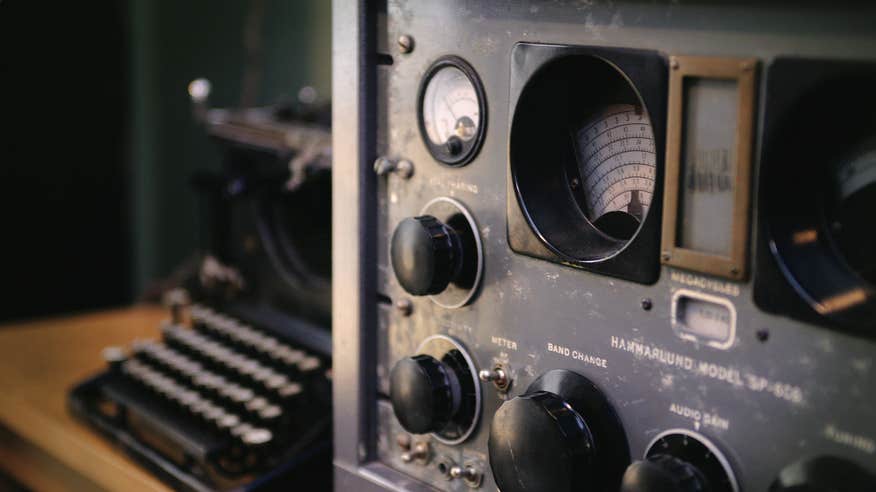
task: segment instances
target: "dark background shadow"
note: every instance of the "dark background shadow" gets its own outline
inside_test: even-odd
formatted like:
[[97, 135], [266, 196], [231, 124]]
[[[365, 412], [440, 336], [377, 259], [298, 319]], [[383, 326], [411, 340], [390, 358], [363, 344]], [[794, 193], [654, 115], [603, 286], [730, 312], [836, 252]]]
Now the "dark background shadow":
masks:
[[266, 104], [295, 96], [301, 87], [311, 84], [324, 99], [330, 93], [330, 2], [315, 0], [289, 2], [278, 0], [194, 1], [144, 0], [41, 3], [27, 0], [0, 0], [0, 321], [131, 303], [156, 280], [166, 276], [199, 248], [197, 202], [187, 179], [197, 169], [218, 169], [218, 153], [191, 116], [186, 86], [191, 79], [204, 76], [212, 81], [212, 105]]

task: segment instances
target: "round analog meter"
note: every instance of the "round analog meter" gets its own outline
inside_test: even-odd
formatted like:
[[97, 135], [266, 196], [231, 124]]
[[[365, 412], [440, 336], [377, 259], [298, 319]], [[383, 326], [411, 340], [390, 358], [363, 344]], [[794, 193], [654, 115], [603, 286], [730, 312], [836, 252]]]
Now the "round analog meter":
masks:
[[476, 155], [483, 138], [485, 127], [485, 98], [483, 88], [474, 70], [463, 60], [457, 57], [449, 56], [440, 59], [431, 66], [424, 77], [420, 88], [418, 113], [420, 130], [425, 143], [433, 157], [446, 164], [453, 166], [461, 166], [467, 164]]
[[589, 221], [603, 233], [615, 239], [626, 240], [633, 236], [646, 215], [654, 192], [656, 161], [654, 138], [648, 115], [643, 111], [642, 107], [629, 104], [618, 104], [605, 107], [582, 123], [574, 133], [575, 156], [577, 169], [572, 170], [576, 175], [570, 182], [579, 190], [577, 198]]

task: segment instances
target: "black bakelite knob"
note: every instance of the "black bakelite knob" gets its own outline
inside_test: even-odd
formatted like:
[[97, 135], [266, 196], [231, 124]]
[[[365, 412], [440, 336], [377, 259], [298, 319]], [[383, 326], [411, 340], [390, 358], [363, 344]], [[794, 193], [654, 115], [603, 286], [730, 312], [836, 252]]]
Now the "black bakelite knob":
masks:
[[585, 490], [594, 460], [593, 453], [594, 449], [592, 435], [582, 417], [557, 395], [542, 391], [517, 397], [506, 403], [498, 410], [493, 421], [489, 441], [490, 462], [497, 485], [504, 492], [529, 491], [578, 491]]
[[634, 463], [629, 466], [623, 477], [620, 492], [707, 492], [711, 490], [700, 471], [695, 467], [685, 461], [669, 455], [662, 454], [649, 457], [645, 460]]
[[491, 468], [497, 485], [504, 492], [524, 492], [541, 491], [568, 492], [617, 490], [621, 475], [629, 462], [626, 439], [616, 417], [602, 394], [589, 380], [571, 371], [555, 370], [547, 373], [532, 383], [525, 393], [504, 403], [495, 414], [491, 427], [488, 445]]
[[400, 360], [392, 370], [390, 378], [390, 395], [395, 414], [402, 426], [408, 431], [415, 434], [422, 434], [438, 431], [448, 424], [459, 407], [461, 398], [460, 385], [455, 372], [440, 361], [428, 355], [418, 355]]
[[822, 456], [799, 461], [784, 468], [771, 486], [768, 492], [855, 492], [876, 490], [876, 477], [858, 465], [847, 460], [831, 456]]
[[455, 231], [434, 217], [427, 215], [403, 219], [396, 228], [391, 241], [391, 262], [397, 278], [402, 287], [412, 295], [432, 295], [440, 293], [447, 288], [448, 284], [458, 277], [462, 268], [462, 242]]

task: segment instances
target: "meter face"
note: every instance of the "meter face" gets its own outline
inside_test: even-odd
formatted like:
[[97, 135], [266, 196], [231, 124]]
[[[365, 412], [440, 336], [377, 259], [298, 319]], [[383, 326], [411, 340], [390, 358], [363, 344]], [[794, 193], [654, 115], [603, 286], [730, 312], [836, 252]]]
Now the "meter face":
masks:
[[469, 162], [477, 152], [483, 138], [485, 122], [485, 104], [484, 91], [474, 70], [460, 58], [451, 56], [440, 59], [428, 70], [421, 83], [419, 102], [419, 124], [423, 139], [429, 151], [436, 160], [452, 166], [461, 166]]
[[423, 113], [424, 125], [429, 139], [433, 144], [445, 145], [453, 136], [464, 141], [469, 141], [477, 135], [480, 112], [478, 97], [474, 85], [461, 70], [455, 67], [449, 66], [443, 68], [432, 77], [426, 88], [423, 104]]
[[586, 120], [574, 133], [575, 156], [580, 177], [578, 186], [582, 199], [584, 212], [590, 222], [606, 235], [619, 240], [627, 240], [633, 236], [646, 215], [654, 192], [656, 164], [655, 144], [649, 118], [640, 105], [617, 104], [605, 107]]

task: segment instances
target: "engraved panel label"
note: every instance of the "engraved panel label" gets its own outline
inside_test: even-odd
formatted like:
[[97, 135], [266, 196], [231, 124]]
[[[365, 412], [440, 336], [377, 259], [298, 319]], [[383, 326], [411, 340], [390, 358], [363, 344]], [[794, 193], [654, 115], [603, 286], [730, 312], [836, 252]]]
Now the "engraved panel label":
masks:
[[697, 431], [701, 426], [705, 426], [720, 430], [728, 430], [730, 423], [728, 419], [722, 417], [716, 412], [708, 412], [677, 403], [671, 403], [669, 409], [670, 413], [674, 414], [691, 421]]
[[671, 271], [670, 275], [670, 279], [675, 282], [688, 286], [694, 287], [705, 290], [710, 290], [722, 294], [737, 297], [740, 293], [740, 289], [738, 285], [730, 282], [725, 282], [683, 272], [675, 271]]
[[518, 345], [516, 341], [511, 340], [504, 338], [495, 336], [491, 336], [491, 343], [500, 347], [514, 351], [518, 350]]
[[607, 368], [607, 360], [575, 349], [551, 343], [547, 343], [547, 351], [555, 353], [591, 365], [604, 368]]
[[842, 430], [829, 423], [825, 428], [823, 434], [826, 438], [839, 444], [855, 448], [870, 454], [876, 453], [876, 442], [874, 439]]
[[621, 337], [610, 336], [610, 348], [629, 353], [638, 359], [654, 361], [658, 363], [688, 371], [700, 376], [726, 382], [738, 388], [744, 388], [754, 392], [761, 392], [770, 394], [777, 398], [799, 404], [804, 401], [803, 391], [801, 387], [783, 382], [772, 380], [754, 373], [745, 372], [735, 367], [723, 365], [696, 359], [661, 348], [647, 343], [635, 340], [628, 340]]

